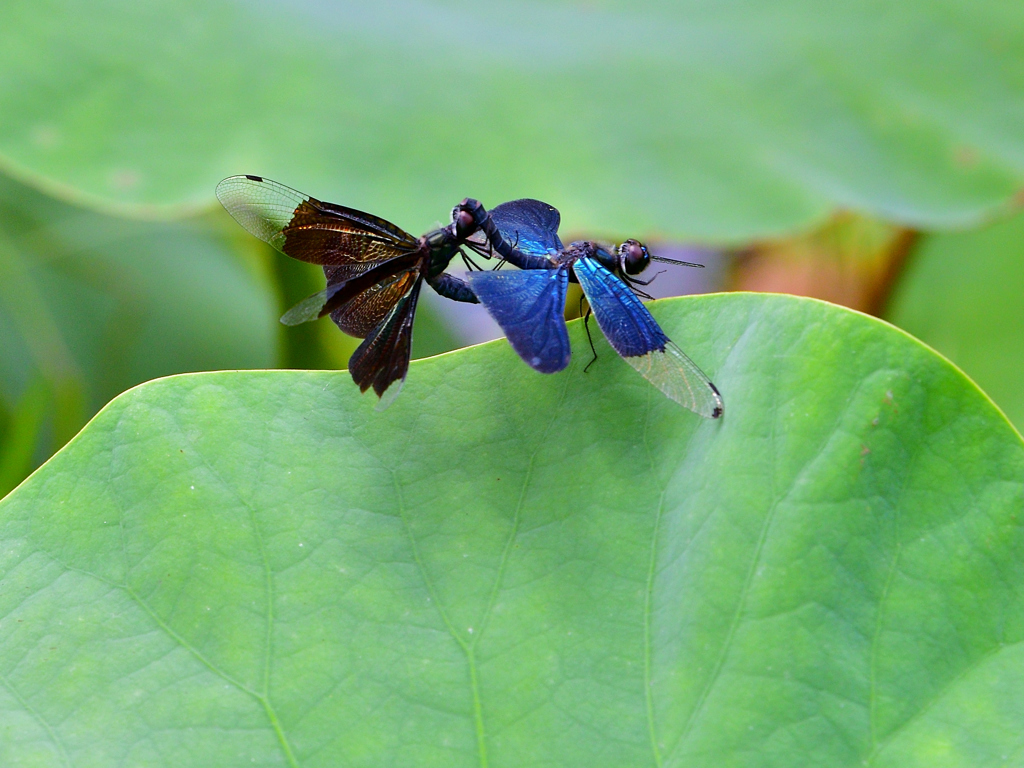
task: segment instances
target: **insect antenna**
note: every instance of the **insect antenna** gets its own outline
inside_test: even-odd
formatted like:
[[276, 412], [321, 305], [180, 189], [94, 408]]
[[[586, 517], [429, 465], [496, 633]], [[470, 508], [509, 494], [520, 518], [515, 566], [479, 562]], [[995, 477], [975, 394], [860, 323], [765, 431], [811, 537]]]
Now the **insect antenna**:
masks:
[[650, 258], [655, 261], [672, 264], [679, 266], [683, 266], [699, 268], [704, 268], [705, 265], [696, 263], [689, 262], [651, 255]]

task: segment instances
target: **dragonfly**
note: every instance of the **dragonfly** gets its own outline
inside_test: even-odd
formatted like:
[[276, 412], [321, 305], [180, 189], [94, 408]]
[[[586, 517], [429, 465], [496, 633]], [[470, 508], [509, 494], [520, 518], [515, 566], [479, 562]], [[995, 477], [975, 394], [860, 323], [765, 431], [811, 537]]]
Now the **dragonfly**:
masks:
[[502, 237], [497, 248], [503, 258], [521, 270], [469, 272], [469, 286], [505, 333], [514, 350], [529, 366], [542, 373], [561, 372], [570, 362], [571, 351], [564, 314], [568, 282], [579, 281], [592, 312], [606, 338], [622, 358], [669, 398], [704, 417], [717, 418], [723, 414], [723, 398], [713, 383], [683, 351], [667, 337], [636, 294], [638, 287], [651, 283], [636, 277], [654, 261], [689, 266], [703, 266], [651, 255], [643, 244], [632, 238], [611, 249], [590, 241], [578, 241], [564, 247], [557, 233], [560, 222], [559, 210], [538, 200], [524, 199], [504, 203], [490, 210], [489, 217]]
[[490, 249], [474, 248], [487, 256], [491, 251], [510, 252], [481, 203], [468, 197], [452, 209], [452, 222], [417, 238], [377, 216], [317, 199], [257, 175], [235, 175], [220, 181], [215, 195], [227, 211], [247, 231], [291, 258], [322, 266], [328, 286], [298, 303], [282, 316], [281, 323], [292, 326], [328, 315], [343, 332], [364, 340], [349, 359], [349, 372], [362, 393], [372, 386], [383, 409], [398, 395], [409, 368], [414, 314], [422, 285], [425, 281], [439, 294], [456, 301], [479, 303], [466, 282], [444, 271], [461, 250], [468, 238], [478, 233], [488, 241]]

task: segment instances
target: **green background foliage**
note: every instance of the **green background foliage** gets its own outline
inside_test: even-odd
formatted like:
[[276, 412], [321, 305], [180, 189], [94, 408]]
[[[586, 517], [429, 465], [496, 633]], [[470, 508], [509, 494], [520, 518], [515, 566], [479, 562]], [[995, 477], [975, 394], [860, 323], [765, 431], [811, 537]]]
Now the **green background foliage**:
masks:
[[447, 2], [240, 4], [226, 0], [80, 3], [14, 0], [0, 12], [0, 70], [18, 72], [0, 87], [0, 152], [23, 172], [75, 197], [130, 206], [206, 205], [219, 178], [238, 172], [260, 173], [423, 229], [466, 194], [497, 202], [527, 195], [556, 201], [573, 225], [603, 234], [623, 231], [729, 240], [806, 226], [838, 204], [921, 226], [970, 224], [1003, 205], [1024, 179], [1019, 127], [1024, 118], [1024, 22], [1018, 8], [1001, 0], [881, 2], [599, 2], [581, 6], [560, 2]]
[[1024, 216], [1017, 216], [976, 230], [932, 235], [923, 241], [893, 297], [887, 315], [888, 319], [927, 341], [970, 373], [1003, 409], [1019, 429], [1024, 425]]
[[121, 391], [144, 380], [171, 373], [216, 368], [263, 368], [275, 363], [278, 332], [270, 319], [277, 306], [274, 288], [256, 254], [243, 243], [232, 249], [218, 222], [205, 217], [175, 224], [123, 221], [70, 206], [8, 180], [0, 180], [0, 335], [0, 401], [11, 439], [0, 446], [0, 491], [7, 492], [21, 479], [41, 450], [44, 457], [71, 437], [97, 409]]
[[[1024, 557], [1024, 444], [997, 409], [957, 370], [906, 334], [863, 315], [805, 299], [737, 294], [663, 302], [657, 317], [714, 375], [727, 399], [722, 421], [702, 420], [662, 397], [601, 344], [599, 363], [584, 375], [580, 359], [559, 376], [538, 377], [502, 342], [416, 364], [399, 402], [379, 415], [341, 373], [264, 372], [181, 376], [149, 384], [117, 399], [71, 445], [0, 506], [3, 572], [0, 706], [5, 710], [6, 764], [261, 765], [779, 765], [953, 766], [998, 764], [1020, 749]], [[449, 404], [461, 401], [456, 429]], [[572, 343], [586, 344], [577, 322]]]
[[[725, 419], [705, 422], [664, 399], [598, 340], [599, 362], [584, 376], [585, 340], [575, 324], [572, 368], [552, 378], [530, 372], [503, 342], [414, 364], [397, 404], [380, 415], [344, 373], [259, 371], [190, 375], [154, 382], [114, 400], [78, 437], [0, 505], [0, 764], [15, 766], [843, 765], [964, 766], [1022, 764], [1022, 440], [1003, 416], [1024, 425], [1024, 220], [1018, 215], [1024, 167], [1024, 6], [999, 0], [880, 2], [530, 2], [411, 0], [381, 3], [7, 1], [0, 9], [0, 494], [8, 492], [118, 393], [155, 376], [208, 369], [343, 368], [356, 343], [325, 322], [283, 330], [276, 317], [322, 284], [322, 274], [256, 243], [213, 203], [213, 185], [229, 173], [260, 173], [326, 199], [374, 212], [419, 235], [468, 194], [490, 206], [522, 195], [548, 200], [563, 210], [563, 233], [730, 244], [806, 234], [837, 209], [920, 230], [904, 268], [892, 266], [884, 317], [942, 352], [978, 381], [995, 403], [945, 360], [885, 322], [809, 300], [736, 294], [654, 304], [655, 315], [724, 391]], [[453, 349], [469, 338], [437, 304], [420, 303], [415, 356]]]

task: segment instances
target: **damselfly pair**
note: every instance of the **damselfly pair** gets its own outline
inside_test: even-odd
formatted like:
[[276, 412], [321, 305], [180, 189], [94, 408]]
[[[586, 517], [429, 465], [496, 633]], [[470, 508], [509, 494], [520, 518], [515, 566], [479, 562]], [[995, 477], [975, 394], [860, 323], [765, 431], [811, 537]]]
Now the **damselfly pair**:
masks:
[[[505, 332], [514, 349], [527, 364], [543, 373], [554, 373], [567, 367], [571, 352], [563, 313], [569, 281], [579, 282], [603, 334], [622, 357], [668, 397], [703, 416], [717, 419], [723, 412], [723, 399], [709, 379], [662, 331], [636, 294], [645, 283], [637, 277], [653, 260], [696, 266], [650, 255], [645, 245], [631, 239], [612, 249], [590, 241], [578, 241], [564, 247], [557, 233], [561, 217], [555, 207], [527, 198], [505, 203], [488, 212], [478, 201], [466, 198], [453, 209], [451, 223], [417, 238], [379, 217], [319, 200], [257, 175], [229, 176], [217, 186], [217, 196], [226, 209], [246, 230], [292, 258], [323, 266], [327, 288], [299, 303], [281, 318], [291, 326], [329, 314], [342, 331], [365, 340], [351, 356], [349, 371], [362, 391], [372, 387], [385, 406], [397, 395], [408, 371], [415, 308], [423, 282], [451, 300], [483, 304]], [[464, 248], [511, 263], [519, 270], [470, 271], [467, 282], [445, 272], [452, 260], [460, 254], [470, 262]]]

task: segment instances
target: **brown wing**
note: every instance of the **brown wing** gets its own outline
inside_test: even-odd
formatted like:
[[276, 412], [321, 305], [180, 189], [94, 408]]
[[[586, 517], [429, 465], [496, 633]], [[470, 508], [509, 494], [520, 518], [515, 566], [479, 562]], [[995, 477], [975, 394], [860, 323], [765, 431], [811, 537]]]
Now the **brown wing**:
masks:
[[382, 280], [353, 298], [330, 314], [331, 318], [341, 330], [350, 335], [360, 338], [365, 338], [381, 323], [398, 302], [412, 290], [416, 282], [420, 280], [421, 270], [415, 267]]
[[363, 338], [380, 322], [390, 309], [409, 289], [413, 280], [418, 279], [425, 269], [428, 256], [415, 251], [372, 265], [364, 271], [343, 281], [330, 281], [325, 289], [302, 300], [281, 317], [281, 322], [287, 325], [294, 325], [315, 320], [327, 314], [331, 314], [342, 331]]
[[249, 232], [287, 255], [302, 261], [320, 265], [332, 265], [335, 281], [344, 281], [382, 262], [419, 249], [419, 240], [383, 219], [357, 210], [323, 202], [285, 186], [258, 176], [241, 175], [226, 178], [217, 185], [216, 194], [225, 209]]
[[[349, 371], [362, 392], [372, 386], [377, 395], [382, 398], [382, 406], [386, 406], [397, 394], [406, 376], [410, 362], [413, 321], [422, 281], [417, 278], [411, 288], [394, 306], [388, 314], [352, 355], [349, 362]], [[393, 387], [387, 397], [383, 396]]]

